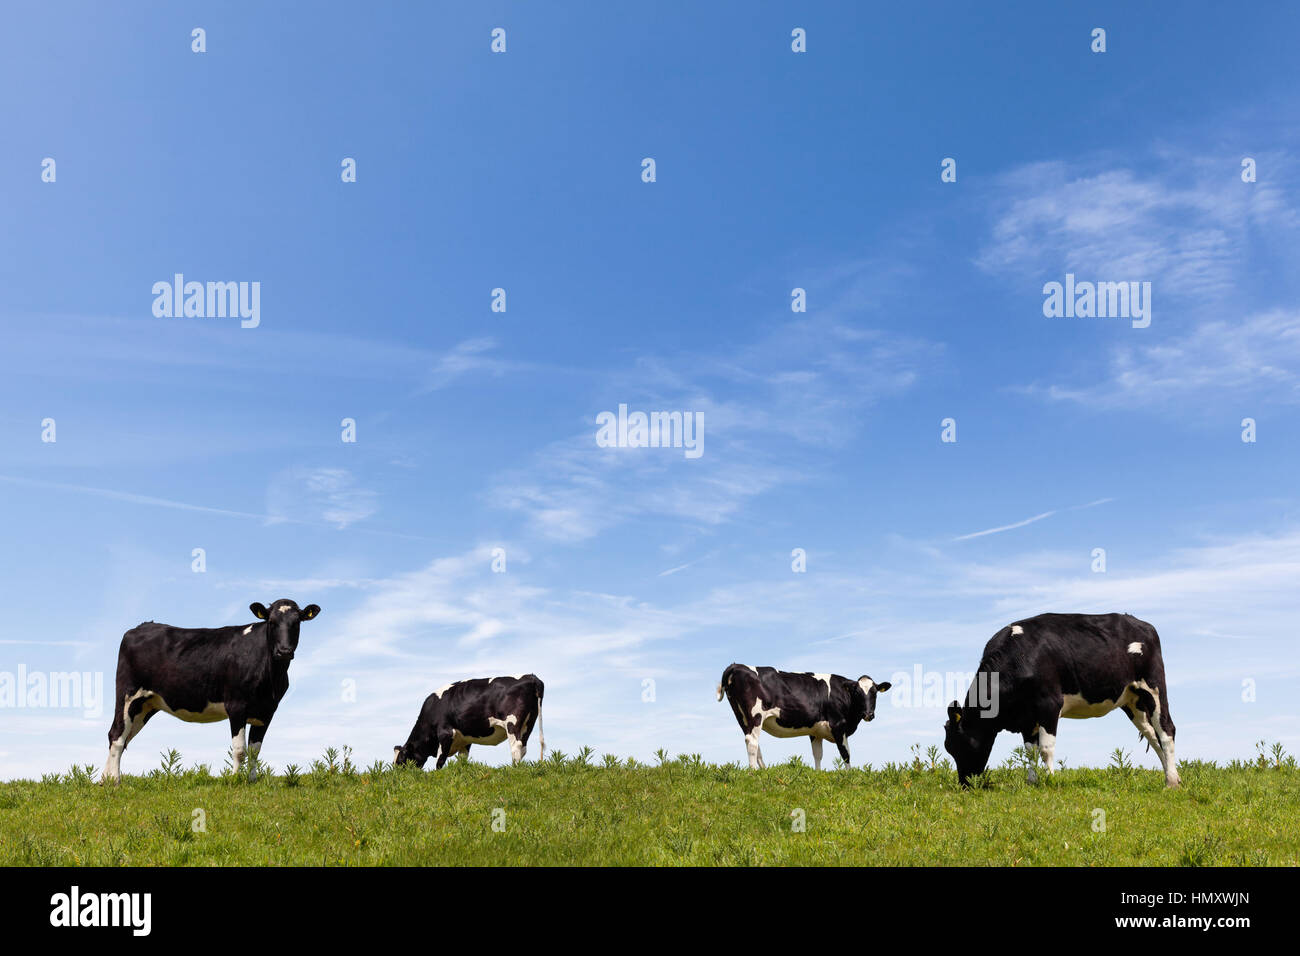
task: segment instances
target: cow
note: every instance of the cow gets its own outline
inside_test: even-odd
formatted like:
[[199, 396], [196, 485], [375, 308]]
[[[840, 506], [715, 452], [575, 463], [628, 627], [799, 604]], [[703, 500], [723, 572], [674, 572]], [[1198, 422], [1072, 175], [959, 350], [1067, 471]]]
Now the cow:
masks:
[[1071, 614], [1049, 613], [1014, 622], [998, 631], [987, 644], [964, 704], [952, 701], [945, 726], [945, 749], [954, 758], [961, 786], [986, 768], [995, 737], [1004, 730], [1020, 733], [1031, 759], [1028, 782], [1037, 783], [1036, 752], [1041, 753], [1047, 773], [1054, 773], [1058, 718], [1091, 718], [1121, 708], [1162, 761], [1167, 787], [1180, 786], [1174, 750], [1175, 726], [1171, 718], [1160, 641], [1154, 626], [1127, 614]]
[[[282, 599], [268, 607], [255, 601], [249, 608], [257, 620], [253, 624], [206, 629], [180, 628], [148, 621], [124, 633], [119, 649], [113, 722], [109, 732], [109, 753], [101, 781], [120, 782], [120, 761], [125, 748], [157, 711], [166, 712], [187, 722], [208, 723], [225, 719], [230, 722], [234, 768], [239, 773], [245, 756], [245, 728], [250, 725], [248, 751], [255, 759], [271, 721], [289, 686], [287, 671], [298, 647], [300, 622], [313, 620], [321, 610], [315, 603], [302, 609], [292, 600]], [[249, 762], [249, 779], [256, 779], [256, 759]]]
[[541, 710], [545, 684], [536, 675], [530, 674], [463, 680], [449, 684], [433, 692], [424, 701], [419, 715], [404, 745], [394, 747], [394, 764], [400, 766], [410, 762], [420, 769], [431, 756], [436, 759], [435, 769], [441, 769], [451, 755], [461, 754], [467, 760], [471, 745], [496, 745], [508, 739], [513, 763], [517, 765], [524, 757], [533, 726], [538, 726], [540, 758], [544, 758], [545, 748], [541, 725]]
[[834, 741], [846, 765], [851, 759], [845, 742], [856, 730], [860, 722], [874, 720], [877, 694], [890, 690], [890, 682], [876, 683], [866, 674], [855, 681], [834, 674], [794, 673], [733, 663], [724, 670], [717, 691], [717, 701], [727, 697], [744, 735], [751, 770], [765, 767], [759, 745], [760, 729], [776, 737], [810, 736], [815, 768], [820, 769], [823, 739]]

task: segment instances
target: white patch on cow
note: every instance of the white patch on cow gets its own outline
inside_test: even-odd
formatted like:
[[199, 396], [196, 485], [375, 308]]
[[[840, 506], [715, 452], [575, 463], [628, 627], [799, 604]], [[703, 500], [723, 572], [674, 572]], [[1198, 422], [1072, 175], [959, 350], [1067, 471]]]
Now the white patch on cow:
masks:
[[1126, 689], [1117, 700], [1104, 700], [1097, 702], [1088, 701], [1080, 694], [1065, 694], [1060, 716], [1073, 719], [1080, 719], [1104, 716], [1119, 707], [1125, 706], [1133, 701], [1134, 697], [1131, 689]]
[[182, 709], [173, 709], [161, 696], [154, 694], [153, 698], [155, 702], [155, 709], [163, 711], [187, 722], [209, 723], [227, 719], [228, 715], [224, 704], [220, 702], [208, 702], [202, 711], [195, 712]]
[[251, 625], [243, 630], [242, 635], [246, 636], [251, 633], [255, 626]]
[[1141, 642], [1133, 642], [1128, 645], [1127, 650], [1128, 653], [1136, 655], [1141, 655], [1143, 652], [1143, 647]]
[[510, 725], [517, 721], [517, 716], [512, 714], [504, 718], [489, 717], [488, 722], [493, 731], [486, 737], [472, 737], [465, 735], [460, 730], [453, 730], [452, 744], [449, 750], [449, 755], [454, 755], [463, 751], [467, 746], [474, 745], [492, 746], [500, 743], [505, 740], [510, 731]]
[[1018, 636], [1023, 635], [1024, 631], [1020, 625], [1013, 625], [1010, 632], [1011, 636]]
[[279, 606], [278, 610], [282, 613], [287, 613], [291, 610], [291, 606], [287, 604]]
[[813, 677], [818, 680], [822, 681], [826, 684], [828, 695], [830, 691], [830, 679], [831, 675], [816, 673], [811, 675]]
[[458, 682], [453, 682], [445, 685], [434, 691], [434, 696], [440, 699], [443, 694]]
[[868, 694], [872, 688], [876, 686], [874, 681], [869, 678], [863, 678], [858, 682], [864, 693]]
[[749, 670], [756, 676], [758, 676], [758, 672], [753, 666], [741, 664], [742, 665], [737, 665]]

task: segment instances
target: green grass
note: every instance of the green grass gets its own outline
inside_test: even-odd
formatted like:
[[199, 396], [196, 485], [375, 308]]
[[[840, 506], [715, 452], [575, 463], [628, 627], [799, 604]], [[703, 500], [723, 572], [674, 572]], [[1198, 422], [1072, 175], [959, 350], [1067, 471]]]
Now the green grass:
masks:
[[[942, 864], [1041, 865], [1300, 865], [1300, 776], [1294, 758], [1261, 749], [1257, 759], [1221, 766], [1195, 761], [1182, 764], [1183, 788], [1166, 791], [1159, 771], [1135, 768], [1126, 756], [1105, 769], [1065, 769], [1038, 786], [1027, 785], [1017, 757], [984, 775], [973, 790], [959, 791], [953, 771], [932, 751], [904, 765], [815, 771], [797, 761], [755, 772], [733, 765], [711, 766], [688, 754], [652, 767], [608, 757], [550, 755], [545, 763], [498, 768], [454, 760], [440, 773], [353, 766], [348, 751], [331, 751], [308, 770], [291, 767], [253, 782], [201, 768], [181, 769], [179, 754], [165, 755], [162, 768], [107, 788], [92, 782], [93, 767], [0, 785], [0, 865], [599, 865], [909, 865]], [[207, 829], [195, 831], [199, 809]]]

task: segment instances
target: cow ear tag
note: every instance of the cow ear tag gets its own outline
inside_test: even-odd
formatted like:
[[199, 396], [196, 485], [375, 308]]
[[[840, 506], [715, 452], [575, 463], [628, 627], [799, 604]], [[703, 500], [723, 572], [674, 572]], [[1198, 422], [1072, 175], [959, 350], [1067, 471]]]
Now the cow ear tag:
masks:
[[954, 716], [955, 721], [959, 723], [962, 718], [961, 711], [957, 711]]

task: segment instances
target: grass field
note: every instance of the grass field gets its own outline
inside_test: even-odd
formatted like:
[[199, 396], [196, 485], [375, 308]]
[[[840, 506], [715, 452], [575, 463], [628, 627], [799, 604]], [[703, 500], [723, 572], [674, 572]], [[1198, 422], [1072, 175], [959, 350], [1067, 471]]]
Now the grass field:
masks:
[[0, 785], [0, 865], [623, 865], [910, 865], [943, 864], [1040, 865], [1300, 865], [1300, 775], [1293, 757], [1261, 747], [1255, 759], [1222, 766], [1199, 762], [1182, 763], [1182, 789], [1166, 791], [1160, 771], [1134, 768], [1130, 757], [1117, 751], [1109, 769], [1063, 769], [1047, 782], [1028, 786], [1018, 754], [962, 792], [948, 763], [932, 751], [901, 765], [816, 771], [796, 761], [755, 772], [733, 765], [711, 766], [688, 754], [650, 766], [608, 757], [549, 755], [545, 763], [496, 768], [454, 760], [440, 773], [353, 766], [348, 753], [330, 752], [306, 771], [292, 766], [249, 783], [227, 772], [180, 768], [179, 754], [164, 755], [162, 768], [112, 787], [93, 783], [93, 767]]

